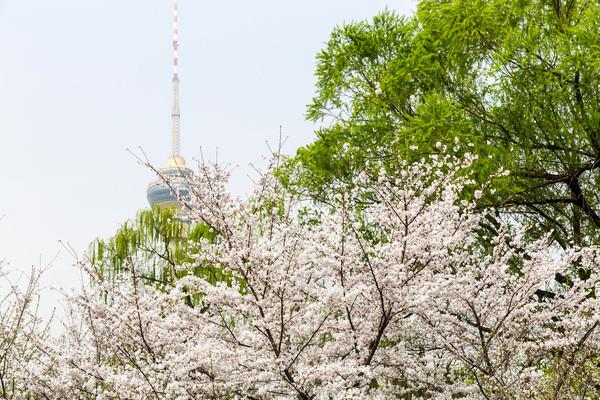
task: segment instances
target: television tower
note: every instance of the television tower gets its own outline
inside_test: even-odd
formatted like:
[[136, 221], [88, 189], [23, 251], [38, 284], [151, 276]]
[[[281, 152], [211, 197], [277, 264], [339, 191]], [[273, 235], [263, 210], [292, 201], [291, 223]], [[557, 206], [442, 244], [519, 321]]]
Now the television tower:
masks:
[[149, 185], [147, 191], [147, 197], [148, 201], [152, 207], [157, 205], [161, 207], [179, 207], [180, 204], [174, 191], [178, 192], [180, 196], [186, 198], [189, 194], [189, 189], [188, 185], [189, 181], [193, 176], [193, 171], [186, 167], [185, 160], [181, 157], [180, 150], [181, 129], [180, 120], [180, 91], [179, 68], [179, 41], [178, 18], [178, 9], [177, 0], [173, 0], [173, 64], [172, 87], [171, 130], [171, 156], [168, 158], [166, 167], [160, 169], [160, 173], [164, 179], [169, 180], [169, 185], [161, 178]]

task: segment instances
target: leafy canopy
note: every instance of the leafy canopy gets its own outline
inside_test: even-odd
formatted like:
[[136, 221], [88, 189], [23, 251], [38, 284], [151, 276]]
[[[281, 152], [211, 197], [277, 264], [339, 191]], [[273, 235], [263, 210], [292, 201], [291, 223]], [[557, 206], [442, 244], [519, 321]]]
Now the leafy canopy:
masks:
[[600, 225], [598, 187], [600, 160], [600, 9], [598, 1], [573, 0], [421, 0], [414, 16], [406, 19], [390, 11], [382, 12], [370, 22], [358, 21], [336, 28], [326, 46], [317, 56], [316, 94], [308, 108], [308, 118], [321, 124], [314, 142], [300, 149], [288, 163], [284, 181], [326, 202], [335, 192], [353, 187], [353, 177], [361, 171], [382, 168], [392, 173], [398, 173], [398, 158], [415, 161], [429, 154], [445, 151], [460, 157], [469, 152], [477, 154], [480, 159], [472, 165], [477, 180], [483, 184], [501, 167], [511, 171], [510, 176], [493, 178], [495, 194], [481, 199], [480, 206], [493, 206], [510, 213], [530, 225], [535, 236], [554, 229], [554, 239], [563, 246], [597, 240]]
[[195, 275], [203, 278], [213, 284], [227, 279], [220, 270], [206, 263], [197, 263], [195, 258], [197, 245], [201, 240], [214, 241], [216, 234], [205, 225], [198, 223], [190, 223], [178, 218], [174, 208], [162, 208], [156, 207], [151, 210], [142, 210], [138, 212], [136, 218], [123, 224], [116, 232], [114, 236], [106, 240], [98, 239], [90, 245], [89, 256], [91, 264], [95, 266], [104, 278], [114, 280], [119, 276], [125, 273], [131, 273], [130, 268], [136, 268], [135, 272], [145, 283], [159, 287], [171, 286], [179, 279], [188, 274], [189, 268], [182, 269], [181, 266], [194, 263], [192, 270]]

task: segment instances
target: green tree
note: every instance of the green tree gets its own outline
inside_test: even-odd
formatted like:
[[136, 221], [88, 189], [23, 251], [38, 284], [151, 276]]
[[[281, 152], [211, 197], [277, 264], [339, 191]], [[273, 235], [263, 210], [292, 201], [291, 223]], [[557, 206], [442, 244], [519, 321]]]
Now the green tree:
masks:
[[123, 273], [135, 268], [137, 277], [141, 279], [143, 283], [161, 288], [172, 286], [176, 280], [186, 275], [189, 268], [177, 268], [186, 265], [194, 265], [193, 271], [196, 276], [200, 276], [213, 284], [227, 279], [218, 268], [195, 259], [195, 249], [200, 240], [214, 241], [216, 237], [215, 233], [203, 224], [187, 222], [177, 217], [175, 208], [155, 208], [151, 210], [143, 210], [138, 212], [136, 218], [123, 224], [112, 237], [106, 240], [97, 239], [90, 245], [89, 256], [91, 262], [98, 270], [104, 279], [113, 280], [119, 277]]
[[355, 22], [336, 28], [326, 46], [317, 57], [316, 94], [308, 109], [308, 118], [323, 123], [314, 142], [300, 150], [288, 163], [284, 180], [326, 202], [335, 191], [353, 185], [353, 176], [364, 170], [384, 168], [395, 174], [398, 157], [416, 159], [444, 150], [459, 156], [469, 151], [480, 157], [473, 167], [478, 181], [486, 181], [501, 167], [511, 171], [510, 176], [493, 179], [495, 192], [481, 199], [482, 206], [494, 206], [529, 224], [534, 235], [554, 230], [554, 239], [563, 246], [599, 240], [600, 224], [598, 188], [600, 169], [600, 2], [593, 0], [421, 0], [414, 17], [404, 18], [386, 10], [370, 22]]

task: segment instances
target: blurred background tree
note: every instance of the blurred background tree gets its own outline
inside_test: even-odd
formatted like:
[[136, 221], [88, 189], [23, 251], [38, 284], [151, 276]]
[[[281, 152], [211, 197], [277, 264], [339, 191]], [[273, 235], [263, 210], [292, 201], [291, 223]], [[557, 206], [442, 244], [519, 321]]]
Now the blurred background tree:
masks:
[[[90, 246], [89, 255], [90, 262], [97, 268], [103, 278], [114, 281], [123, 273], [135, 268], [135, 275], [145, 284], [163, 289], [172, 287], [177, 280], [188, 274], [188, 266], [193, 264], [193, 273], [212, 284], [228, 280], [219, 268], [195, 259], [196, 247], [201, 240], [214, 241], [216, 234], [203, 224], [189, 222], [178, 217], [176, 209], [155, 207], [151, 210], [142, 210], [138, 212], [136, 218], [123, 224], [110, 239], [96, 239]], [[196, 303], [191, 297], [188, 301]]]

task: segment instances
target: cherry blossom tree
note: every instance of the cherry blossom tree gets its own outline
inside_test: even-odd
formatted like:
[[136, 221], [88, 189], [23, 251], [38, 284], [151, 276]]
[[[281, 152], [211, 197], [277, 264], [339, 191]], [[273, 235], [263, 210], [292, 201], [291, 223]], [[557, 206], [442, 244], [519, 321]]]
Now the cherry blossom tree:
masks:
[[[70, 318], [60, 339], [39, 341], [42, 356], [31, 361], [26, 375], [29, 395], [40, 398], [259, 399], [593, 399], [600, 394], [598, 320], [600, 304], [595, 295], [599, 277], [592, 275], [580, 280], [575, 270], [585, 270], [600, 262], [600, 251], [591, 247], [559, 252], [545, 238], [530, 243], [516, 224], [507, 221], [488, 230], [482, 228], [486, 216], [458, 195], [473, 183], [463, 172], [467, 163], [435, 158], [431, 161], [403, 166], [399, 177], [361, 175], [353, 192], [338, 195], [332, 208], [309, 203], [281, 187], [270, 171], [262, 176], [253, 194], [244, 200], [232, 197], [226, 189], [228, 173], [217, 165], [201, 165], [191, 185], [191, 197], [185, 205], [191, 218], [208, 226], [218, 240], [200, 240], [195, 261], [178, 266], [181, 271], [191, 271], [199, 265], [212, 265], [231, 279], [211, 283], [191, 273], [176, 281], [168, 291], [142, 285], [134, 264], [116, 281], [106, 281], [90, 262], [81, 261], [81, 267], [92, 277], [93, 286], [71, 297]], [[200, 300], [193, 307], [183, 299], [194, 292]], [[555, 276], [569, 277], [559, 284]], [[475, 198], [487, 188], [476, 189]], [[367, 195], [371, 200], [357, 207]]]
[[25, 397], [29, 387], [28, 380], [23, 378], [31, 362], [35, 363], [40, 354], [37, 344], [48, 337], [49, 326], [48, 321], [44, 322], [38, 315], [39, 298], [39, 281], [42, 271], [33, 269], [26, 280], [22, 279], [13, 281], [14, 277], [7, 268], [4, 262], [0, 259], [0, 399], [13, 399]]

